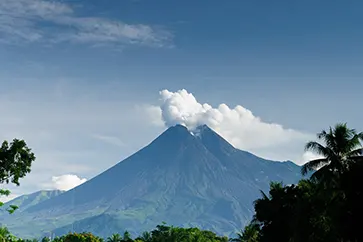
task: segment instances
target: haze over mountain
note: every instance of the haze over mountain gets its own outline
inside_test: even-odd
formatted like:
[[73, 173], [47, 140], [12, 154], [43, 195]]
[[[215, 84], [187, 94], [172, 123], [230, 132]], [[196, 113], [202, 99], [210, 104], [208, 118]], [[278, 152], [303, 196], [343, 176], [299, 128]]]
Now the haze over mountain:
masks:
[[[63, 193], [63, 191], [57, 190], [43, 190], [31, 194], [19, 196], [14, 199], [5, 203], [2, 208], [6, 209], [7, 207], [8, 209], [9, 205], [14, 205], [18, 206], [18, 210], [16, 211], [23, 211], [30, 207], [42, 202], [46, 200], [54, 197], [62, 193]], [[3, 216], [9, 214], [4, 210], [0, 210], [0, 214]]]
[[[200, 126], [192, 132], [182, 125], [177, 125], [168, 129], [156, 139], [147, 146], [111, 168], [79, 186], [69, 191], [36, 204], [16, 213], [7, 220], [2, 222], [14, 233], [23, 237], [28, 237], [44, 235], [52, 231], [56, 234], [62, 234], [73, 230], [78, 232], [89, 231], [101, 236], [106, 236], [114, 232], [119, 232], [126, 229], [133, 233], [139, 233], [152, 228], [164, 221], [172, 225], [193, 226], [197, 225], [203, 228], [213, 230], [219, 233], [230, 233], [240, 229], [250, 220], [253, 214], [252, 202], [260, 195], [260, 190], [268, 190], [270, 181], [282, 181], [288, 184], [295, 183], [301, 178], [299, 166], [289, 161], [283, 162], [271, 161], [260, 158], [250, 153], [236, 149], [206, 125]], [[22, 223], [17, 222], [21, 219]]]

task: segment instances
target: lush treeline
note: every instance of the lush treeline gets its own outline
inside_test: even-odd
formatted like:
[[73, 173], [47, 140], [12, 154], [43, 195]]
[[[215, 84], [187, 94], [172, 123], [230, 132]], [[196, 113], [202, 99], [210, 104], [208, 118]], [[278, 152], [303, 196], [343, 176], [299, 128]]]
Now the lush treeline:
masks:
[[[204, 231], [197, 228], [183, 228], [168, 226], [164, 224], [157, 226], [155, 230], [143, 233], [139, 238], [132, 238], [127, 231], [123, 235], [115, 234], [106, 239], [110, 242], [138, 241], [150, 242], [163, 241], [184, 242], [195, 241], [199, 242], [210, 241], [273, 242], [352, 242], [363, 241], [363, 236], [360, 230], [360, 221], [363, 217], [363, 181], [363, 159], [361, 142], [363, 138], [363, 133], [358, 133], [353, 129], [349, 129], [346, 124], [339, 124], [327, 131], [323, 131], [317, 135], [319, 142], [313, 141], [306, 144], [306, 150], [311, 150], [322, 157], [307, 163], [302, 167], [302, 174], [310, 176], [295, 185], [286, 185], [275, 182], [271, 183], [269, 194], [261, 193], [261, 197], [254, 202], [255, 214], [250, 223], [234, 238], [221, 237], [210, 231]], [[52, 240], [55, 241], [103, 241], [102, 239], [88, 233], [72, 233]], [[5, 241], [26, 241], [13, 237], [4, 227], [0, 232], [0, 237]], [[49, 241], [47, 237], [41, 241]]]
[[363, 137], [363, 133], [357, 133], [354, 129], [350, 129], [344, 124], [339, 124], [327, 131], [323, 131], [317, 135], [321, 143], [313, 141], [306, 144], [306, 150], [312, 150], [323, 158], [310, 161], [302, 167], [302, 174], [313, 173], [309, 179], [302, 180], [296, 185], [287, 186], [280, 183], [271, 183], [269, 194], [262, 193], [262, 197], [254, 202], [255, 214], [253, 220], [240, 236], [240, 241], [259, 242], [271, 241], [288, 242], [350, 242], [363, 241], [363, 234], [360, 230], [360, 223], [363, 217], [363, 162], [361, 141]]
[[[227, 242], [230, 240], [226, 237], [222, 237], [217, 235], [211, 231], [201, 230], [197, 228], [184, 228], [169, 226], [163, 224], [158, 226], [150, 232], [145, 232], [140, 236], [136, 238], [132, 238], [130, 234], [126, 231], [123, 235], [118, 234], [114, 234], [105, 240], [90, 233], [70, 233], [61, 237], [57, 237], [52, 239], [52, 241], [59, 242], [99, 242], [103, 241], [112, 242], [164, 242], [172, 241], [179, 242], [188, 242], [192, 241], [205, 242]], [[7, 236], [4, 237], [5, 241], [20, 242], [28, 242], [39, 241], [37, 240], [26, 240], [18, 239], [11, 235], [7, 230]], [[45, 242], [50, 241], [50, 238], [45, 237], [40, 241]]]

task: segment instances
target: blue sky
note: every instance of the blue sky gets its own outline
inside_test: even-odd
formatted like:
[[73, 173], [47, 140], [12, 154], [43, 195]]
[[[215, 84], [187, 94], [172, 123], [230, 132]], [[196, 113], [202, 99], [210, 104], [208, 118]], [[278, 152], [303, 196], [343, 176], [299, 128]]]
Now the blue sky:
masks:
[[[217, 110], [219, 104], [226, 103], [231, 109], [238, 104], [253, 112], [253, 122], [282, 124], [283, 132], [290, 129], [307, 137], [342, 120], [358, 130], [363, 130], [361, 107], [362, 99], [363, 56], [362, 1], [356, 1], [184, 1], [161, 1], [129, 0], [89, 1], [0, 0], [0, 90], [2, 139], [24, 138], [35, 151], [38, 157], [32, 173], [14, 193], [20, 194], [46, 188], [54, 188], [54, 176], [69, 183], [78, 182], [63, 175], [72, 174], [88, 179], [141, 148], [165, 129], [166, 118], [177, 120], [175, 116], [160, 116], [160, 105], [171, 99], [160, 101], [159, 91], [166, 89], [173, 92], [179, 106], [193, 112], [190, 105], [201, 111], [185, 95], [176, 91], [184, 89], [192, 93], [199, 103], [207, 103]], [[254, 126], [255, 133], [241, 131], [239, 137], [230, 137], [227, 130], [251, 123], [242, 120], [214, 127], [238, 146], [270, 159], [300, 159], [304, 139], [285, 133], [291, 147], [282, 142], [280, 146], [253, 146], [246, 141], [251, 135], [271, 141], [275, 136], [266, 132], [273, 126]]]

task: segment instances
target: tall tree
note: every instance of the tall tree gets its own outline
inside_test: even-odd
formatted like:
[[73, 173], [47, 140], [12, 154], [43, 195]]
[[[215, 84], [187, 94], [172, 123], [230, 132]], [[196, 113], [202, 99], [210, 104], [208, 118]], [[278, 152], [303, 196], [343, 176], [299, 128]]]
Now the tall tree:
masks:
[[331, 202], [333, 200], [329, 190], [321, 189], [319, 184], [310, 180], [302, 180], [296, 185], [285, 186], [280, 183], [271, 183], [269, 194], [262, 193], [262, 197], [256, 200], [254, 204], [255, 212], [253, 223], [257, 226], [258, 236], [258, 241], [263, 242], [275, 241], [284, 242], [315, 242], [336, 241], [336, 232], [331, 221], [331, 214], [335, 208]]
[[294, 213], [295, 209], [294, 210], [298, 197], [298, 191], [294, 185], [290, 186], [285, 186], [281, 183], [271, 182], [269, 194], [265, 194], [265, 193], [261, 191], [263, 197], [258, 199], [254, 202], [255, 213], [254, 217], [253, 222], [259, 225], [261, 229], [262, 236], [261, 241], [279, 241], [283, 242], [288, 241], [288, 239], [292, 237], [293, 230], [291, 221], [288, 221]]
[[[24, 140], [14, 139], [10, 144], [6, 141], [3, 142], [0, 148], [0, 184], [5, 184], [12, 183], [18, 186], [20, 185], [19, 180], [27, 175], [31, 170], [31, 166], [36, 157], [35, 156]], [[3, 195], [7, 196], [10, 194], [10, 190], [0, 189], [0, 196]], [[17, 207], [15, 206], [11, 206], [7, 209], [10, 213], [14, 212]], [[4, 204], [0, 202], [0, 207]]]
[[349, 129], [345, 123], [338, 123], [334, 128], [330, 127], [328, 131], [323, 130], [323, 131], [317, 134], [317, 138], [324, 143], [320, 143], [315, 141], [311, 141], [306, 144], [305, 149], [307, 151], [311, 151], [323, 157], [321, 158], [312, 160], [303, 165], [301, 171], [303, 175], [305, 175], [310, 172], [314, 172], [311, 177], [313, 179], [319, 181], [328, 183], [331, 182], [345, 171], [348, 170], [351, 165], [357, 161], [362, 159], [362, 147], [360, 142], [363, 138], [363, 133], [357, 133], [355, 129]]

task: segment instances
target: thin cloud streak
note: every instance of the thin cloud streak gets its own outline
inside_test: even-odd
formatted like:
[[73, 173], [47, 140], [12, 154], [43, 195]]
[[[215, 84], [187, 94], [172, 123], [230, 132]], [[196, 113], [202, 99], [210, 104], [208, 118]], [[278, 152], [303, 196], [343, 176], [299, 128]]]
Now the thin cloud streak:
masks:
[[120, 21], [112, 20], [93, 16], [79, 17], [70, 4], [53, 1], [39, 0], [0, 0], [0, 33], [4, 36], [0, 40], [3, 43], [17, 43], [28, 42], [32, 43], [36, 42], [59, 43], [64, 42], [79, 43], [83, 43], [101, 46], [106, 44], [123, 45], [130, 44], [157, 47], [162, 47], [169, 46], [172, 38], [172, 34], [165, 30], [144, 24], [127, 24]]
[[103, 142], [120, 147], [124, 147], [126, 146], [124, 142], [120, 139], [119, 138], [114, 136], [110, 136], [95, 134], [96, 135], [92, 135], [92, 137]]

